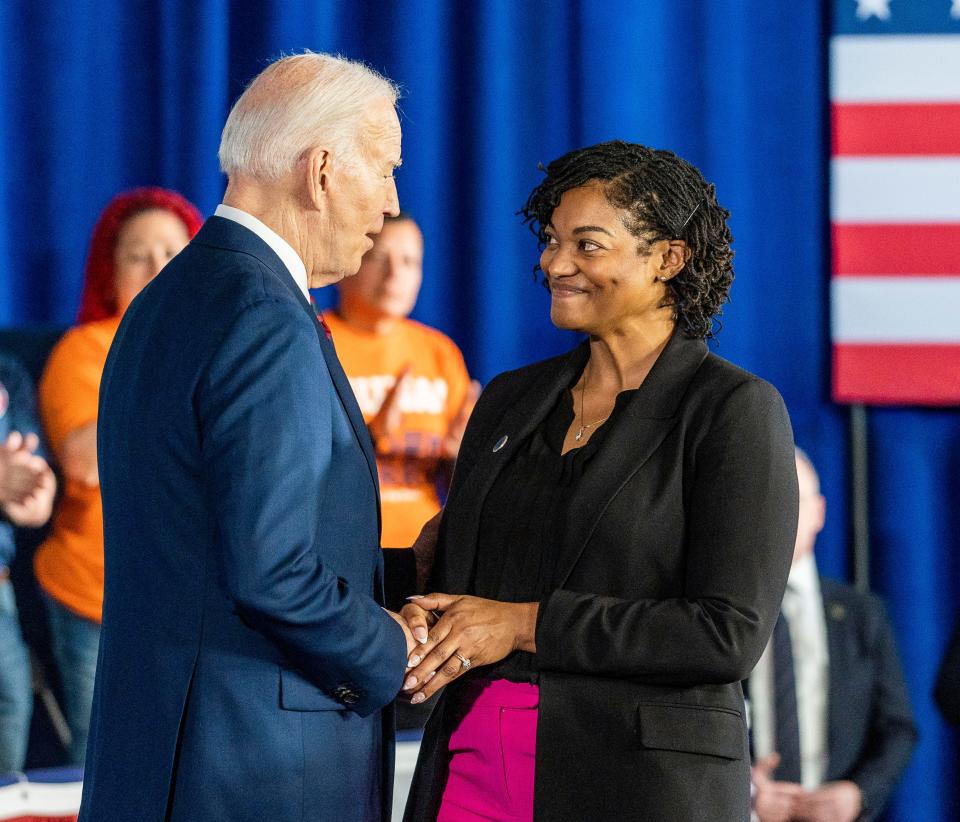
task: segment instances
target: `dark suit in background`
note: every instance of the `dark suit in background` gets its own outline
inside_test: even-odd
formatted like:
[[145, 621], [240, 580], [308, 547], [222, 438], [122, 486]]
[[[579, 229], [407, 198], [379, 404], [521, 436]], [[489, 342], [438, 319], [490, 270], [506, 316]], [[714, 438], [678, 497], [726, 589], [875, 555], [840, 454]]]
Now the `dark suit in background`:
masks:
[[[706, 345], [675, 332], [640, 388], [617, 415], [565, 513], [551, 592], [541, 601], [536, 636], [540, 694], [535, 783], [536, 820], [648, 820], [652, 822], [745, 822], [749, 816], [749, 759], [740, 680], [752, 669], [774, 626], [788, 572], [796, 530], [797, 488], [791, 428], [782, 400], [771, 386], [708, 352]], [[466, 430], [442, 522], [431, 590], [471, 594], [472, 569], [484, 538], [478, 531], [485, 498], [505, 463], [581, 374], [589, 352], [586, 343], [567, 355], [498, 376], [483, 393]], [[405, 820], [434, 820], [446, 779], [447, 743], [457, 718], [457, 680], [443, 692], [427, 726]]]
[[827, 579], [820, 579], [827, 630], [829, 661], [827, 767], [825, 781], [850, 780], [861, 789], [864, 805], [863, 820], [873, 820], [882, 811], [908, 762], [916, 742], [917, 733], [892, 631], [881, 601], [874, 595], [859, 592], [851, 586]]
[[393, 746], [391, 702], [402, 682], [406, 646], [401, 628], [383, 611], [376, 468], [362, 418], [333, 350], [302, 293], [274, 251], [251, 230], [216, 216], [134, 301], [120, 327], [103, 376], [98, 438], [105, 525], [106, 583], [103, 627], [81, 819], [139, 822], [158, 820], [369, 820], [389, 816]]

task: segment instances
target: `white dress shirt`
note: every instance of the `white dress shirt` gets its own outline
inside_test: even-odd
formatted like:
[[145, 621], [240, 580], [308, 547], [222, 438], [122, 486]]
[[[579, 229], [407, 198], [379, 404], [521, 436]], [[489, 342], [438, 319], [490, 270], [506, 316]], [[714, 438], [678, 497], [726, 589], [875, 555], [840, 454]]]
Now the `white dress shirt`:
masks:
[[[794, 661], [801, 760], [801, 782], [805, 788], [812, 789], [822, 784], [826, 772], [829, 662], [824, 608], [814, 556], [810, 554], [796, 561], [791, 568], [782, 608], [789, 626]], [[751, 727], [755, 757], [759, 759], [776, 750], [774, 736], [775, 723], [773, 698], [772, 639], [749, 679]]]
[[247, 228], [263, 240], [277, 255], [283, 263], [304, 295], [305, 299], [310, 303], [310, 297], [307, 275], [304, 263], [296, 251], [278, 234], [257, 218], [245, 211], [220, 203], [215, 210], [215, 216], [231, 220]]

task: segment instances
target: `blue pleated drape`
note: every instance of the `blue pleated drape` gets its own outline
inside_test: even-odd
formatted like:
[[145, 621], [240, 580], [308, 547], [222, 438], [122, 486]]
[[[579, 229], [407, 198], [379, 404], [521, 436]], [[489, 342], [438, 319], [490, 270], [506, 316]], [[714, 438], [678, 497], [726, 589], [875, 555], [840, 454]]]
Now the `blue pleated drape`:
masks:
[[[775, 383], [788, 401], [798, 439], [820, 469], [830, 517], [818, 550], [823, 571], [842, 578], [848, 571], [847, 411], [829, 402], [826, 46], [828, 10], [822, 0], [792, 4], [756, 0], [566, 0], [488, 0], [478, 3], [432, 0], [324, 2], [317, 0], [16, 0], [0, 4], [0, 151], [0, 325], [68, 324], [75, 315], [89, 233], [98, 212], [119, 189], [153, 183], [179, 189], [210, 214], [223, 192], [215, 154], [227, 110], [249, 79], [273, 57], [307, 48], [361, 58], [403, 85], [404, 164], [398, 176], [402, 205], [420, 220], [427, 240], [424, 288], [414, 316], [453, 335], [479, 379], [571, 347], [576, 337], [550, 327], [545, 291], [533, 282], [536, 243], [514, 214], [540, 176], [537, 165], [580, 145], [615, 137], [673, 149], [702, 168], [733, 215], [737, 277], [716, 346], [718, 352]], [[940, 720], [929, 698], [933, 677], [960, 595], [960, 417], [956, 410], [871, 410], [873, 584], [889, 603], [922, 736], [888, 818], [898, 820], [954, 820], [957, 799], [956, 737]]]

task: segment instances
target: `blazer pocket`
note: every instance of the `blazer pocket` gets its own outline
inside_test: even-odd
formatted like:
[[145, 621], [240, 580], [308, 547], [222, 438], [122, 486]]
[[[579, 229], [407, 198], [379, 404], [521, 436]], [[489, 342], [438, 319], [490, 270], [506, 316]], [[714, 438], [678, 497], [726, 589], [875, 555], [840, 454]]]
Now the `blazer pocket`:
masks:
[[297, 711], [341, 711], [346, 710], [346, 706], [329, 695], [324, 691], [295, 672], [289, 669], [280, 667], [280, 705], [282, 709]]
[[641, 744], [646, 748], [708, 755], [734, 760], [743, 759], [745, 752], [745, 727], [743, 719], [739, 713], [730, 709], [668, 703], [641, 702], [638, 707], [638, 731]]

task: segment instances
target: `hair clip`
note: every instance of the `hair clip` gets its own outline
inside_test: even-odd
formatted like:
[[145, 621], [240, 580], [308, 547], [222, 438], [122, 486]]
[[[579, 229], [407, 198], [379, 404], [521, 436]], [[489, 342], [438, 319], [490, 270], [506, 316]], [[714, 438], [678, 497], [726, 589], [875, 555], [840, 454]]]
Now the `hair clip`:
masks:
[[692, 210], [682, 225], [677, 233], [681, 233], [687, 226], [694, 215], [703, 203], [705, 199], [701, 199]]

